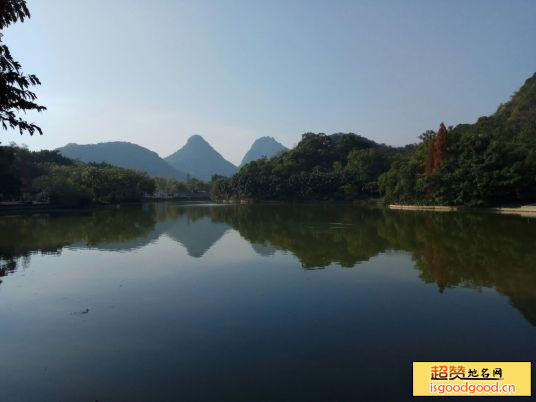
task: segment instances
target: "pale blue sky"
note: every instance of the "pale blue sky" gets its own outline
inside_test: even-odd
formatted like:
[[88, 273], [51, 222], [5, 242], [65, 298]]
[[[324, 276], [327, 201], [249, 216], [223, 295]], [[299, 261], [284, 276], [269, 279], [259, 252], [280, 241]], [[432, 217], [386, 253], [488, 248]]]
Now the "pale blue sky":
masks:
[[42, 137], [2, 132], [2, 142], [17, 141], [34, 149], [59, 147], [69, 142], [86, 143], [118, 140], [135, 142], [166, 156], [182, 146], [190, 134], [200, 134], [233, 163], [238, 163], [256, 137], [273, 136], [288, 147], [296, 144], [303, 132], [355, 132], [383, 143], [400, 145], [416, 141], [420, 132], [437, 128], [442, 120], [449, 125], [475, 121], [479, 116], [493, 113], [500, 102], [505, 101], [536, 69], [536, 0], [350, 1], [270, 1], [74, 0], [28, 0], [33, 19], [8, 28], [4, 39], [27, 73], [36, 73], [44, 84], [37, 91], [48, 112], [29, 116], [46, 131]]

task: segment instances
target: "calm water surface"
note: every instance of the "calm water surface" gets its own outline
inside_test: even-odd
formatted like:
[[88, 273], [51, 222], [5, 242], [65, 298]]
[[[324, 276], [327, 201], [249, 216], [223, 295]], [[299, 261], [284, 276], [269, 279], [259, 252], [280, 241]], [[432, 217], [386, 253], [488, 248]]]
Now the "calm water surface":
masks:
[[392, 211], [340, 205], [246, 205], [232, 206], [161, 204], [105, 210], [0, 217], [0, 401], [308, 401], [407, 400], [411, 394], [411, 362], [415, 360], [438, 361], [536, 360], [536, 219], [485, 214]]

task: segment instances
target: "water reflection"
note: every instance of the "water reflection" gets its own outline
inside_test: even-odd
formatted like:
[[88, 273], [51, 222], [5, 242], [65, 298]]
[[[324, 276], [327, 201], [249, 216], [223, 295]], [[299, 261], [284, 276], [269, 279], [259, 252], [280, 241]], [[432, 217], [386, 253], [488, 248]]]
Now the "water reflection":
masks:
[[65, 247], [96, 248], [106, 250], [127, 251], [142, 247], [164, 235], [184, 246], [191, 257], [201, 258], [231, 227], [247, 240], [258, 255], [270, 258], [278, 249], [295, 255], [304, 269], [320, 269], [336, 264], [343, 267], [353, 267], [383, 252], [400, 251], [410, 253], [423, 283], [436, 283], [439, 293], [453, 287], [492, 288], [505, 295], [527, 320], [536, 326], [536, 220], [520, 217], [483, 214], [447, 213], [426, 213], [359, 208], [354, 206], [304, 205], [267, 205], [187, 206], [168, 204], [157, 204], [117, 209], [10, 217], [0, 217], [0, 276], [5, 276], [27, 262], [32, 253], [59, 253]]

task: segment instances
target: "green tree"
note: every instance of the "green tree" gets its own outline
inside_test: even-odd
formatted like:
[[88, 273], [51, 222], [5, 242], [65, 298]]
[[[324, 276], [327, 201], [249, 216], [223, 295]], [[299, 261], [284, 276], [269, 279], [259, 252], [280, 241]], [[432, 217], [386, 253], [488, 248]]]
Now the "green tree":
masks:
[[[2, 42], [3, 34], [0, 32], [0, 119], [5, 130], [9, 127], [13, 129], [18, 129], [21, 134], [28, 132], [31, 136], [36, 131], [42, 134], [41, 128], [35, 124], [27, 121], [17, 115], [23, 113], [34, 110], [39, 112], [45, 110], [45, 107], [36, 103], [37, 96], [29, 88], [32, 86], [41, 85], [39, 80], [34, 74], [25, 75], [22, 71], [22, 65], [14, 59], [7, 45]], [[26, 18], [30, 18], [30, 14], [25, 0], [0, 0], [0, 30], [4, 29], [11, 24], [19, 21], [23, 22]]]
[[276, 200], [349, 200], [377, 194], [377, 176], [388, 169], [391, 156], [401, 150], [382, 145], [352, 133], [336, 133], [331, 135], [310, 133], [305, 133], [296, 147], [272, 158], [255, 160], [243, 166], [237, 174], [227, 181], [218, 181], [211, 189], [213, 199]]
[[355, 176], [358, 181], [365, 183], [375, 181], [379, 175], [389, 169], [389, 159], [385, 153], [376, 148], [370, 148], [366, 149], [353, 149], [348, 155], [348, 162], [346, 166], [346, 171], [350, 174]]
[[448, 129], [442, 124], [438, 133], [427, 132], [420, 136], [421, 142], [408, 154], [394, 160], [389, 171], [380, 177], [380, 190], [387, 201], [394, 202], [428, 204], [478, 206], [492, 206], [531, 203], [536, 202], [536, 74], [534, 74], [507, 103], [500, 106], [494, 115], [479, 118], [475, 124], [463, 124]]

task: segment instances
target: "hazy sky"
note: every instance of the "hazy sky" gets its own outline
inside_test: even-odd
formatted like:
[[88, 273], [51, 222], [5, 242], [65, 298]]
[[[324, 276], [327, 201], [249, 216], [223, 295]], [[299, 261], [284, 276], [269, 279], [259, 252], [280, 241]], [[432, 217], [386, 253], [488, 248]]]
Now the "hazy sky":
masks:
[[1, 142], [15, 141], [29, 145], [31, 149], [54, 148], [70, 142], [89, 143], [118, 140], [134, 142], [166, 156], [180, 148], [191, 134], [200, 134], [231, 162], [238, 163], [256, 137], [271, 135], [288, 147], [296, 144], [303, 132], [354, 132], [394, 146], [416, 141], [419, 134], [427, 129], [437, 129], [441, 120], [450, 125], [475, 121], [479, 116], [494, 113], [499, 103], [506, 100], [536, 69], [536, 0], [468, 1], [337, 1], [247, 0], [242, 1], [102, 0], [28, 0], [33, 19], [8, 28], [4, 39], [27, 73], [36, 73], [44, 84], [37, 90], [41, 103], [49, 107], [47, 112], [28, 116], [45, 130], [44, 136], [1, 132]]

